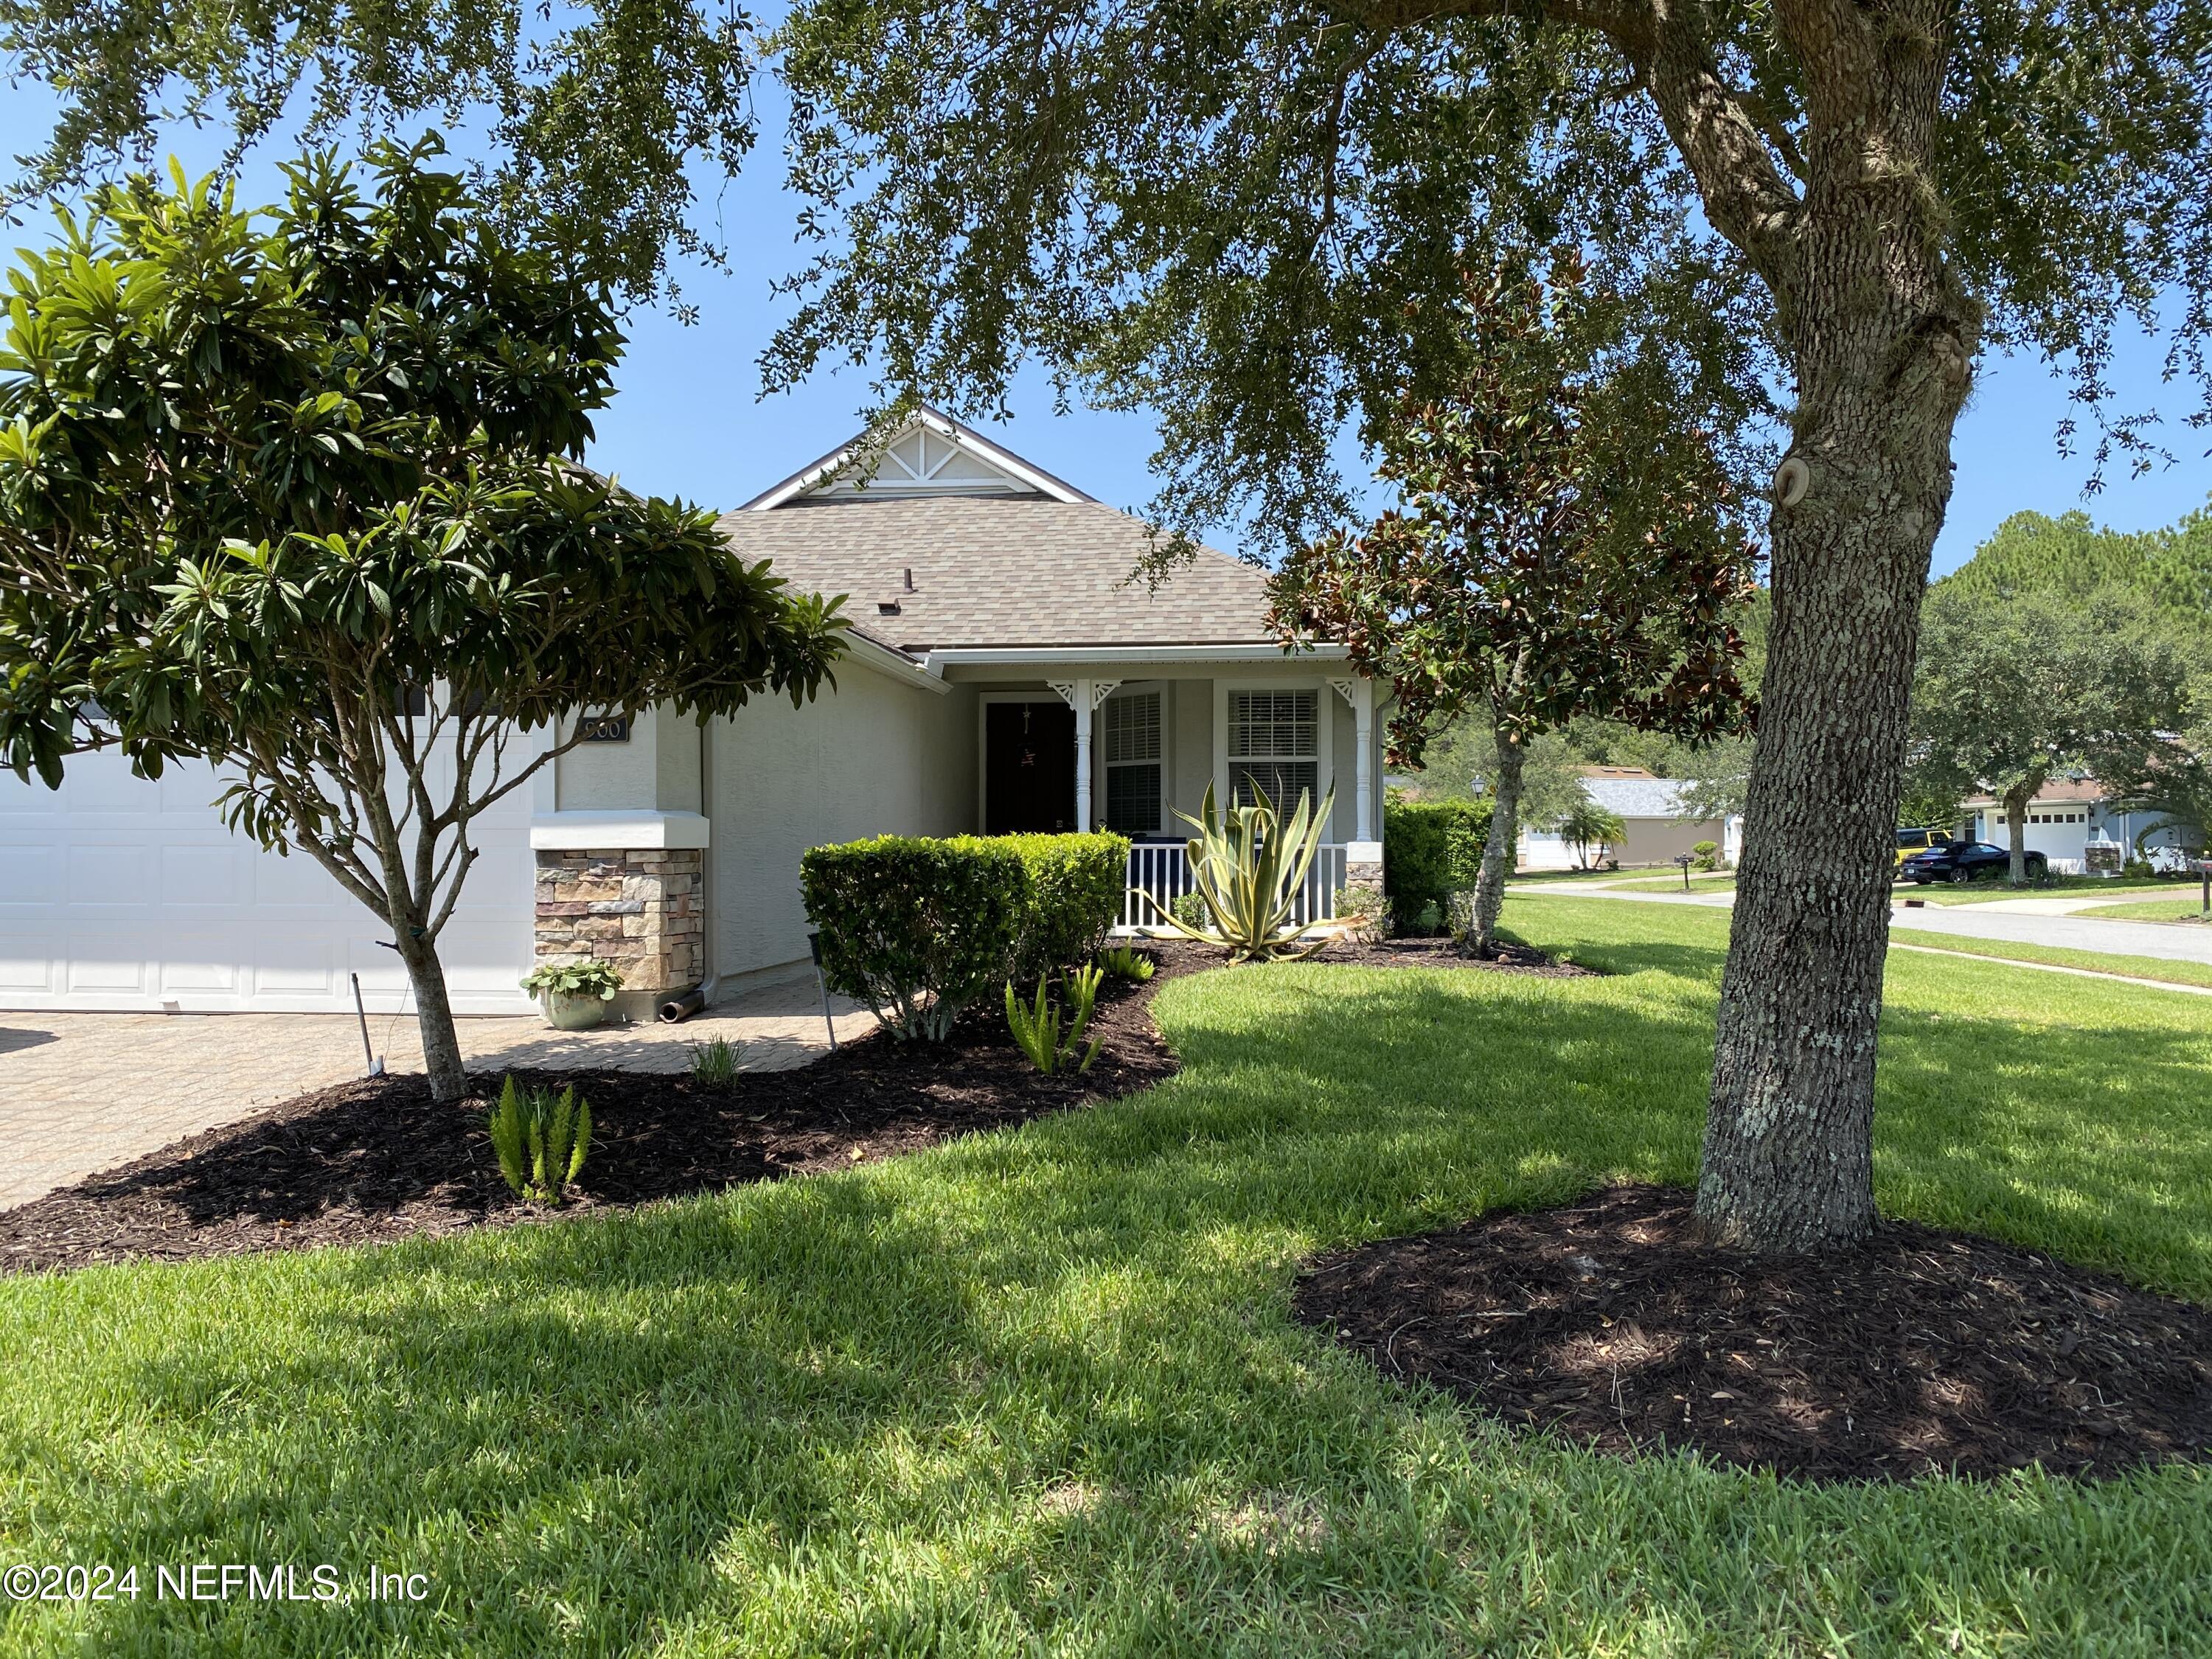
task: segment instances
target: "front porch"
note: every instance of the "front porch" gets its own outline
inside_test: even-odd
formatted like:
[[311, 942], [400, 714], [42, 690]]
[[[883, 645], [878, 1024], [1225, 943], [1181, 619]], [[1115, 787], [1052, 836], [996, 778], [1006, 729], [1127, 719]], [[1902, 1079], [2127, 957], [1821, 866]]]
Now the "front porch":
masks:
[[1142, 929], [1193, 886], [1184, 846], [1210, 786], [1218, 805], [1252, 803], [1257, 787], [1287, 811], [1304, 793], [1318, 802], [1334, 790], [1335, 801], [1296, 916], [1304, 924], [1334, 919], [1340, 890], [1381, 884], [1381, 764], [1373, 682], [1350, 672], [1340, 656], [1291, 659], [1273, 647], [1218, 647], [1201, 654], [932, 652], [929, 668], [975, 696], [975, 826], [984, 834], [1112, 830], [1133, 841], [1122, 931]]

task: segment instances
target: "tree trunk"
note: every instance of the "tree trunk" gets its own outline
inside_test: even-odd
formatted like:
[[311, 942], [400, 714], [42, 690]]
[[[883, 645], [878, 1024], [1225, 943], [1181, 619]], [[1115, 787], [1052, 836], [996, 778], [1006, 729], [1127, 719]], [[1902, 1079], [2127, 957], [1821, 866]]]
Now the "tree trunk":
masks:
[[1497, 921], [1502, 905], [1504, 886], [1517, 860], [1518, 810], [1522, 787], [1525, 753], [1522, 747], [1498, 736], [1494, 740], [1497, 764], [1493, 810], [1474, 896], [1472, 928], [1464, 947], [1475, 956], [1487, 957], [1494, 951]]
[[441, 966], [434, 941], [420, 938], [415, 930], [418, 925], [396, 918], [392, 923], [400, 956], [407, 967], [415, 998], [419, 1030], [433, 1100], [446, 1103], [459, 1101], [466, 1092], [466, 1075]]
[[[2004, 799], [2008, 839], [2008, 884], [2014, 887], [2024, 886], [2027, 882], [2025, 855], [2025, 829], [2027, 805], [2032, 791], [2027, 787], [2017, 787], [2006, 793]], [[2033, 787], [2040, 788], [2039, 781]]]
[[[1697, 1211], [1716, 1236], [1765, 1252], [1801, 1251], [1862, 1237], [1874, 1224], [1871, 1146], [1876, 1042], [1910, 686], [1929, 560], [1950, 495], [1950, 433], [1966, 388], [1978, 318], [1918, 233], [1912, 203], [1864, 173], [1864, 134], [1830, 138], [1846, 151], [1814, 157], [1796, 292], [1785, 311], [1800, 397], [1771, 521], [1773, 619], [1719, 1021]], [[1806, 468], [1802, 495], [1790, 501], [1794, 462]]]

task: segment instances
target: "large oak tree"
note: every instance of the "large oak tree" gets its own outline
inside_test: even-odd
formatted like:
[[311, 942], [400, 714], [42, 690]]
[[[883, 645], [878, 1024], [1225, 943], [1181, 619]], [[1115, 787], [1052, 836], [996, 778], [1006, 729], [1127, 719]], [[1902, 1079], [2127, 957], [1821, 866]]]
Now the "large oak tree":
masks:
[[[1773, 615], [1698, 1204], [1717, 1231], [1763, 1249], [1802, 1249], [1861, 1236], [1874, 1222], [1870, 1129], [1888, 886], [1919, 601], [1951, 490], [1950, 434], [1985, 349], [2024, 346], [2066, 361], [2094, 404], [2116, 325], [2169, 324], [2179, 368], [2197, 372], [2212, 303], [2212, 11], [2181, 0], [813, 0], [783, 31], [797, 181], [823, 201], [822, 244], [770, 367], [793, 376], [824, 356], [876, 353], [885, 382], [988, 409], [1025, 351], [1104, 402], [1152, 403], [1164, 411], [1164, 514], [1198, 517], [1243, 505], [1285, 535], [1340, 506], [1331, 445], [1348, 421], [1372, 437], [1403, 390], [1432, 385], [1443, 296], [1469, 255], [1517, 240], [1577, 242], [1610, 285], [1642, 294], [1646, 332], [1668, 343], [1726, 428], [1773, 377], [1783, 420], [1770, 528]], [[2101, 424], [2099, 451], [2149, 441], [2121, 410]]]

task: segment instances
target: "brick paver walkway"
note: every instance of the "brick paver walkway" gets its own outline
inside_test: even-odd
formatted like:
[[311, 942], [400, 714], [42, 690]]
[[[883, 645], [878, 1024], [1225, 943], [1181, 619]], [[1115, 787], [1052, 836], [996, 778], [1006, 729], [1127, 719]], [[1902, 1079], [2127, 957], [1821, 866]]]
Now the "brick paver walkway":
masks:
[[[363, 1075], [361, 1027], [350, 1016], [249, 1014], [172, 1015], [0, 1012], [0, 1208], [8, 1207], [294, 1097]], [[678, 1025], [648, 1024], [579, 1033], [553, 1032], [538, 1017], [462, 1018], [456, 1025], [471, 1069], [604, 1067], [671, 1073], [689, 1069], [692, 1044], [724, 1036], [742, 1045], [741, 1065], [747, 1070], [780, 1070], [806, 1064], [828, 1048], [818, 992], [811, 977], [755, 989]], [[410, 1015], [370, 1017], [370, 1037], [392, 1072], [422, 1070], [416, 1021]], [[841, 1042], [873, 1027], [872, 1015], [834, 998]]]

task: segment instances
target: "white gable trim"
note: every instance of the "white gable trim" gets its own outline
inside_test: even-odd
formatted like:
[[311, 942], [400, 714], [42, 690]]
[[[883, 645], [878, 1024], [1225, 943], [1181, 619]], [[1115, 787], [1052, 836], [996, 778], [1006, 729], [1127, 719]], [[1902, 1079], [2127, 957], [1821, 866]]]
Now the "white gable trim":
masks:
[[[863, 459], [870, 434], [864, 432], [749, 502], [741, 510], [769, 511], [808, 495], [872, 495], [886, 498], [943, 494], [973, 494], [981, 490], [1033, 491], [1063, 502], [1090, 502], [1091, 497], [940, 412], [925, 405], [883, 442], [882, 463], [864, 489], [845, 484], [840, 476]], [[886, 453], [918, 431], [948, 447], [948, 460], [963, 456], [981, 464], [994, 478], [941, 478], [946, 459], [927, 465], [919, 474]]]

